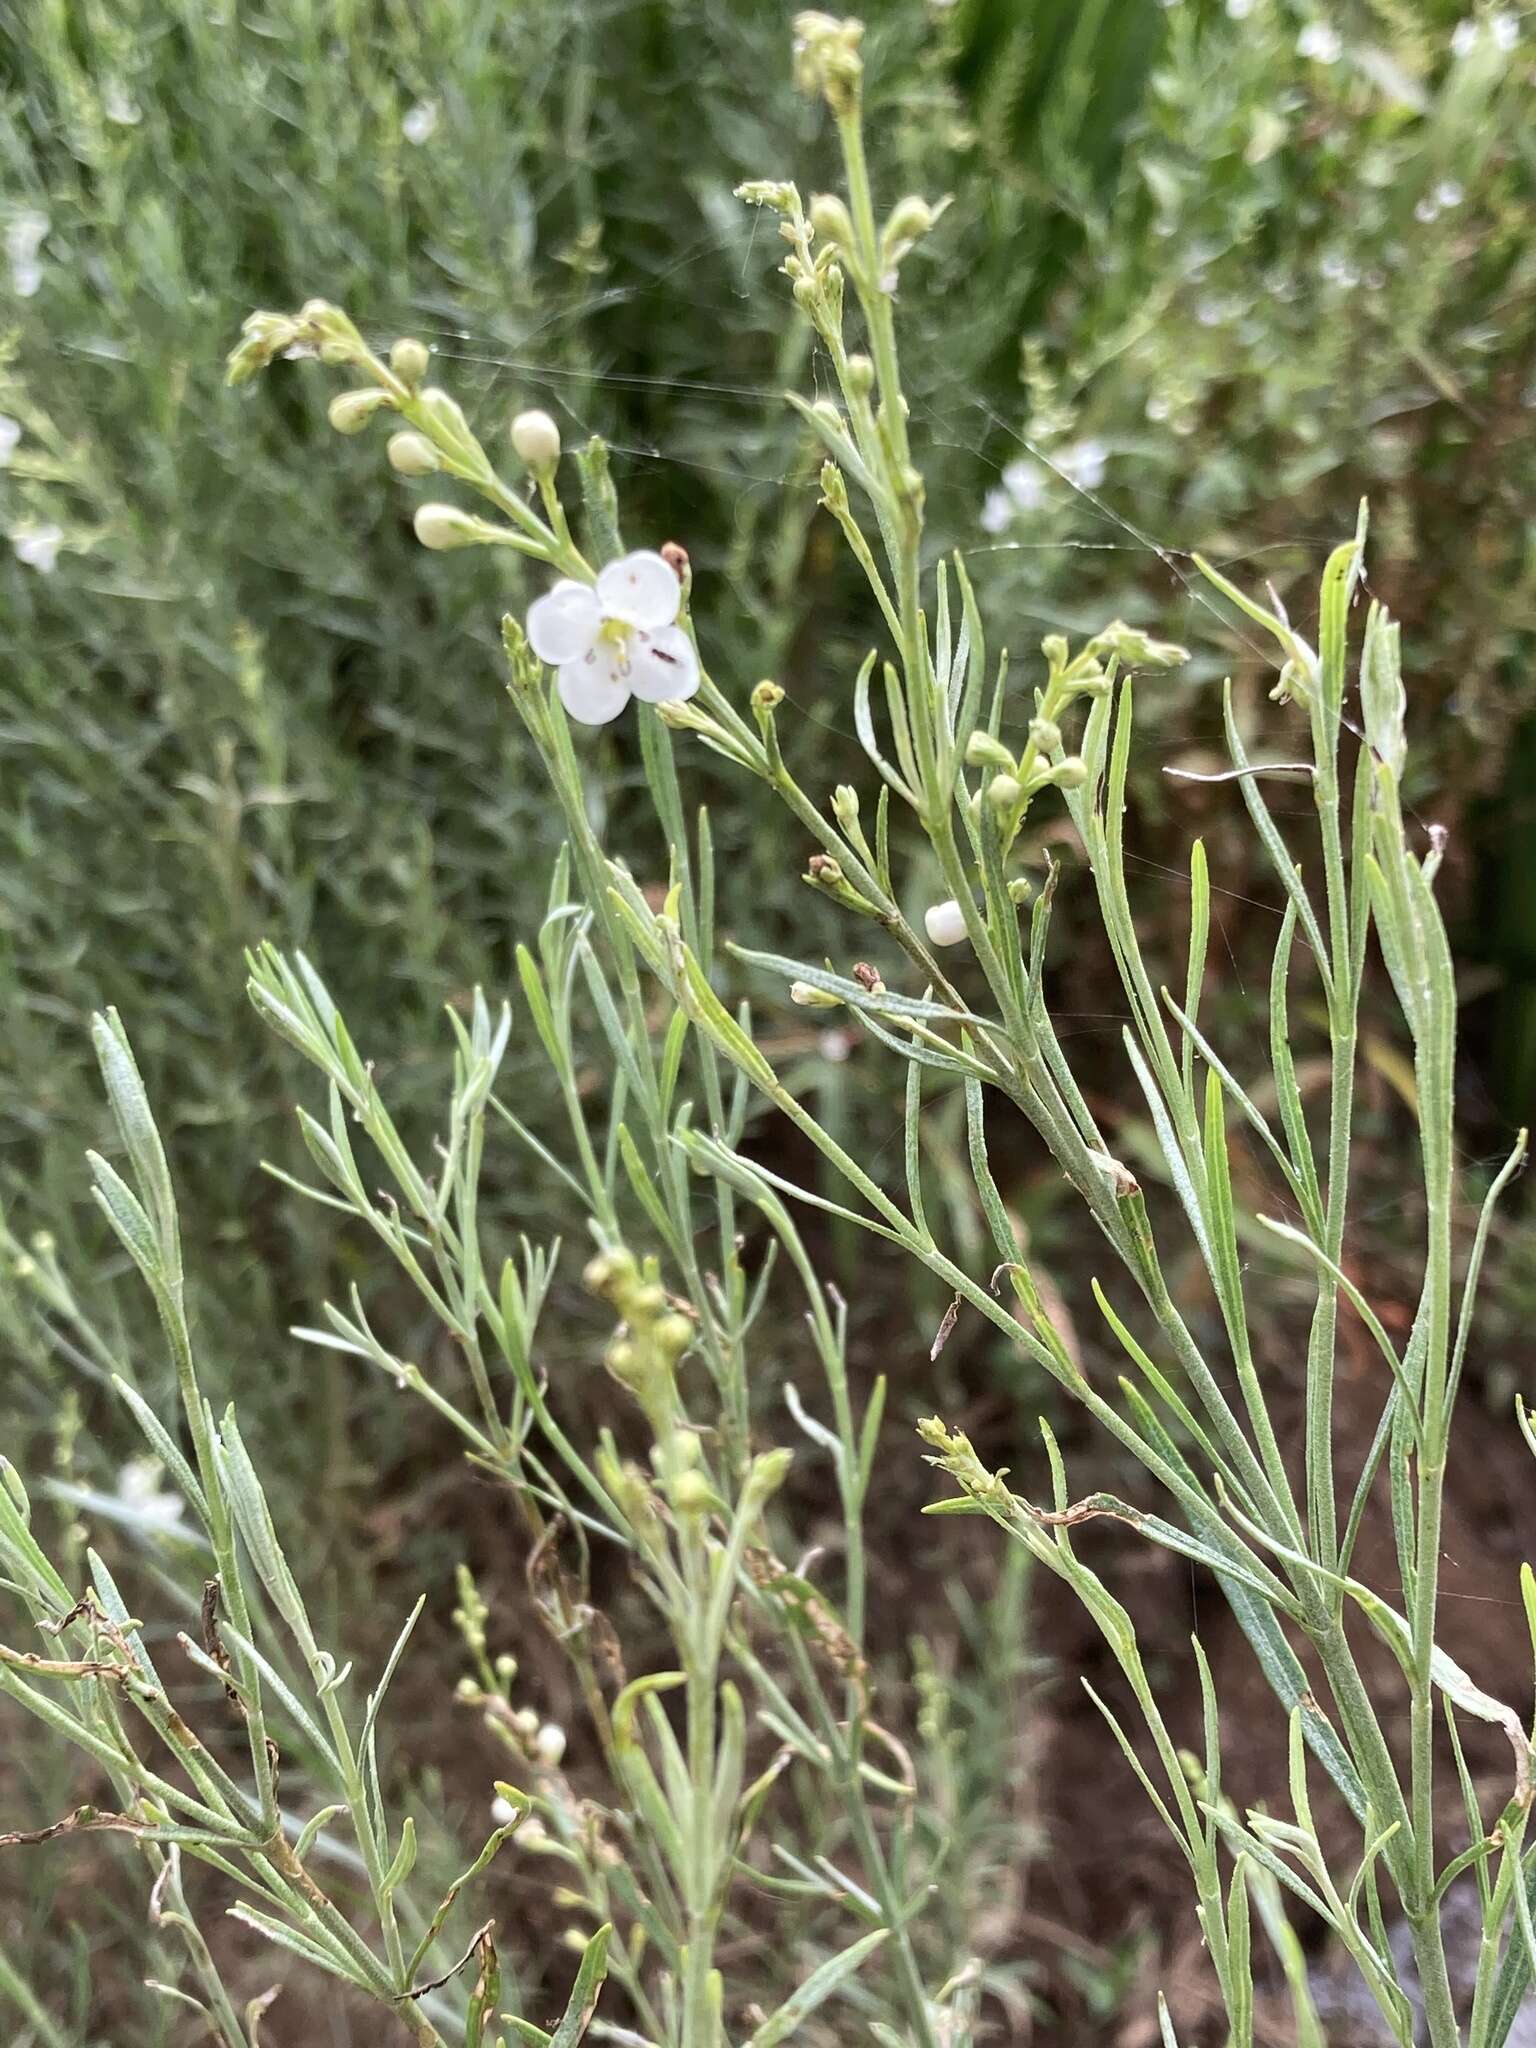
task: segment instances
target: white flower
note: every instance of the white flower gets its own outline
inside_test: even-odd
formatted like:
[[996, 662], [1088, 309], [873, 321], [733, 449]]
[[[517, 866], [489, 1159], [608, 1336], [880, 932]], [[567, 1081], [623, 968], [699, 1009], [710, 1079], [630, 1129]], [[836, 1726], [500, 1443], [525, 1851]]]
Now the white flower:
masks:
[[1475, 49], [1480, 33], [1480, 25], [1475, 19], [1468, 17], [1459, 22], [1453, 31], [1450, 41], [1450, 47], [1453, 55], [1458, 58], [1465, 58]]
[[1323, 21], [1312, 21], [1303, 28], [1296, 44], [1298, 54], [1304, 58], [1325, 65], [1331, 65], [1339, 59], [1343, 48], [1341, 36], [1332, 25]]
[[1512, 12], [1501, 11], [1488, 16], [1488, 27], [1496, 48], [1505, 53], [1513, 50], [1519, 41], [1520, 27], [1517, 15]]
[[55, 525], [46, 524], [12, 530], [9, 535], [15, 556], [20, 563], [43, 574], [53, 573], [64, 537], [62, 529]]
[[948, 899], [929, 906], [924, 912], [924, 926], [929, 941], [936, 946], [953, 946], [964, 942], [968, 935], [962, 908], [956, 899]]
[[1015, 506], [1008, 492], [1001, 487], [990, 490], [986, 495], [980, 517], [980, 523], [984, 531], [995, 534], [1005, 531], [1014, 518]]
[[161, 1531], [169, 1530], [179, 1525], [185, 1506], [180, 1497], [160, 1489], [163, 1469], [159, 1461], [151, 1457], [128, 1460], [118, 1474], [117, 1497], [134, 1521]]
[[535, 655], [557, 669], [560, 698], [571, 718], [588, 725], [605, 725], [621, 713], [631, 694], [653, 703], [685, 700], [696, 692], [700, 679], [697, 657], [689, 637], [674, 623], [681, 603], [681, 585], [673, 569], [659, 553], [640, 549], [603, 568], [593, 586], [565, 578], [529, 608], [526, 633]]
[[22, 437], [22, 430], [19, 422], [10, 416], [0, 415], [0, 469], [8, 466], [11, 458]]
[[17, 296], [25, 298], [35, 295], [41, 284], [41, 268], [36, 258], [49, 231], [50, 223], [45, 215], [29, 209], [14, 215], [5, 231], [5, 251], [11, 270], [12, 286]]
[[1108, 451], [1103, 443], [1095, 439], [1085, 439], [1062, 450], [1056, 460], [1058, 468], [1072, 484], [1085, 491], [1095, 490], [1103, 481], [1107, 465]]
[[424, 100], [412, 106], [404, 116], [401, 123], [401, 131], [405, 140], [413, 145], [422, 145], [429, 140], [437, 128], [439, 119], [439, 108], [436, 102]]
[[1039, 510], [1046, 503], [1047, 487], [1045, 474], [1037, 463], [1019, 458], [1005, 466], [1001, 473], [1001, 483], [1013, 502], [1023, 511]]
[[491, 1816], [494, 1824], [499, 1827], [509, 1826], [518, 1818], [518, 1811], [508, 1799], [498, 1793], [491, 1805]]
[[1254, 0], [1226, 0], [1226, 12], [1229, 18], [1235, 20], [1242, 20], [1247, 18], [1252, 11]]
[[1437, 184], [1434, 194], [1437, 204], [1443, 209], [1453, 209], [1461, 204], [1465, 196], [1463, 187], [1454, 179], [1446, 179]]
[[1003, 532], [1012, 522], [1015, 512], [1038, 511], [1046, 502], [1048, 493], [1045, 473], [1038, 464], [1021, 458], [1010, 462], [1001, 470], [999, 486], [988, 492], [979, 518], [984, 531], [991, 533]]

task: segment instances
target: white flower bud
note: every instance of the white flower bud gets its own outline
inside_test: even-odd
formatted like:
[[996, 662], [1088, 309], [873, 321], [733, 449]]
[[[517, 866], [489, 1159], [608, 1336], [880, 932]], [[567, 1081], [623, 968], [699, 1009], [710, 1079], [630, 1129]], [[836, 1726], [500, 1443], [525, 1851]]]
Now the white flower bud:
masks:
[[511, 1717], [513, 1729], [525, 1739], [531, 1739], [538, 1733], [539, 1723], [537, 1715], [533, 1709], [524, 1707], [515, 1711]]
[[453, 438], [463, 441], [471, 438], [466, 418], [461, 407], [447, 392], [439, 387], [428, 387], [420, 393], [420, 404], [444, 431]]
[[812, 198], [808, 211], [809, 220], [816, 233], [839, 248], [852, 249], [855, 239], [853, 224], [846, 205], [834, 194], [818, 194]]
[[387, 402], [388, 394], [381, 389], [372, 388], [339, 394], [331, 400], [328, 409], [328, 421], [336, 431], [346, 435], [356, 434], [364, 429], [381, 406]]
[[499, 1827], [509, 1826], [517, 1819], [518, 1811], [507, 1798], [498, 1794], [491, 1804], [491, 1815], [493, 1823]]
[[800, 980], [791, 983], [789, 993], [791, 1001], [799, 1007], [828, 1009], [840, 1007], [842, 999], [836, 995]]
[[412, 477], [426, 476], [442, 467], [436, 451], [426, 437], [413, 431], [401, 431], [391, 435], [386, 445], [387, 457], [391, 466], [400, 474]]
[[789, 212], [798, 204], [795, 185], [784, 181], [750, 180], [735, 187], [734, 196], [748, 204], [769, 207], [780, 212]]
[[480, 539], [479, 522], [456, 507], [441, 503], [426, 503], [417, 509], [413, 522], [416, 537], [424, 547], [439, 551], [473, 545]]
[[392, 370], [408, 386], [414, 390], [422, 383], [430, 364], [430, 350], [419, 340], [407, 337], [397, 340], [392, 346], [389, 359]]
[[1002, 742], [983, 730], [974, 730], [968, 738], [965, 754], [966, 763], [973, 767], [991, 767], [1005, 773], [1012, 773], [1016, 765], [1013, 755]]
[[928, 907], [924, 914], [924, 926], [929, 941], [934, 945], [947, 947], [963, 943], [968, 936], [963, 910], [956, 899], [949, 899]]
[[934, 209], [919, 195], [908, 195], [897, 203], [886, 224], [886, 235], [890, 240], [909, 244], [930, 231], [935, 219]]
[[567, 1738], [564, 1730], [555, 1723], [546, 1723], [539, 1728], [534, 1739], [535, 1754], [541, 1763], [552, 1769], [559, 1765], [565, 1752]]
[[535, 409], [519, 413], [511, 422], [510, 435], [513, 447], [520, 460], [536, 475], [553, 469], [560, 459], [562, 443], [558, 426], [546, 411]]

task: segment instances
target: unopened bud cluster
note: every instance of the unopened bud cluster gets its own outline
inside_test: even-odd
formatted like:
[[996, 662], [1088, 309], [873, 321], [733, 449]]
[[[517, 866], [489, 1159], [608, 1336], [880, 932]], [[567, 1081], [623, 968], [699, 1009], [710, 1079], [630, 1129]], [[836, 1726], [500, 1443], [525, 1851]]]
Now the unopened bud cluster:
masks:
[[[333, 430], [349, 436], [363, 432], [383, 412], [400, 416], [404, 424], [388, 438], [386, 457], [397, 474], [417, 480], [443, 470], [483, 491], [514, 515], [512, 528], [472, 517], [453, 505], [433, 502], [419, 508], [412, 524], [422, 546], [437, 551], [516, 540], [526, 551], [553, 559], [554, 534], [531, 513], [507, 506], [493, 468], [459, 404], [447, 391], [426, 383], [432, 351], [415, 337], [400, 337], [389, 347], [386, 363], [374, 356], [347, 314], [323, 301], [313, 300], [291, 316], [260, 312], [249, 317], [227, 367], [231, 384], [243, 383], [281, 356], [307, 355], [357, 372], [367, 381], [332, 398], [326, 411]], [[508, 428], [512, 447], [550, 505], [562, 449], [560, 429], [548, 413], [537, 408], [517, 412]], [[550, 515], [563, 534], [563, 521], [557, 510]], [[514, 535], [518, 525], [534, 544]]]
[[606, 1370], [640, 1403], [659, 1439], [671, 1438], [677, 1410], [675, 1376], [679, 1361], [694, 1339], [695, 1327], [691, 1318], [672, 1306], [658, 1279], [655, 1259], [639, 1262], [623, 1247], [597, 1254], [584, 1270], [584, 1285], [612, 1306], [621, 1321], [605, 1354]]
[[841, 19], [818, 10], [804, 10], [794, 17], [794, 73], [796, 85], [803, 91], [823, 97], [835, 115], [845, 116], [857, 108], [863, 68], [859, 47], [864, 32], [863, 23], [851, 18]]

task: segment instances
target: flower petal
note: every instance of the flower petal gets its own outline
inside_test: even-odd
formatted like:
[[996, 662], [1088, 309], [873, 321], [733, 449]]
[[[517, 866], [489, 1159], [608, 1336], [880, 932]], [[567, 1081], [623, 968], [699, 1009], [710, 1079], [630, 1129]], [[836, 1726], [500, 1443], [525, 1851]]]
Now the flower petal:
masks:
[[559, 695], [568, 715], [580, 723], [596, 726], [608, 723], [620, 715], [629, 700], [632, 678], [625, 664], [624, 652], [601, 642], [583, 656], [560, 664], [558, 674]]
[[699, 687], [700, 675], [696, 652], [686, 633], [678, 626], [665, 626], [653, 632], [636, 634], [630, 653], [629, 683], [635, 695], [648, 702], [680, 701], [691, 697]]
[[603, 614], [648, 631], [669, 625], [676, 619], [681, 601], [681, 585], [675, 572], [659, 553], [640, 549], [601, 569], [597, 579], [597, 594]]
[[579, 659], [588, 653], [596, 641], [602, 615], [597, 595], [590, 586], [565, 578], [530, 606], [526, 622], [527, 637], [536, 656], [554, 666]]

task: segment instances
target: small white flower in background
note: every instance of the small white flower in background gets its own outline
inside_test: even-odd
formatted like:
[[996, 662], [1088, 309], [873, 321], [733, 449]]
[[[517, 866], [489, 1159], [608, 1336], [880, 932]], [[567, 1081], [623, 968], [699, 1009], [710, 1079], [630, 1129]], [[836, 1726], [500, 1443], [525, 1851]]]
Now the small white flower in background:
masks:
[[1303, 28], [1297, 40], [1297, 53], [1304, 58], [1325, 65], [1336, 63], [1342, 53], [1342, 39], [1332, 25], [1323, 21], [1312, 21]]
[[26, 528], [13, 529], [9, 536], [16, 559], [23, 565], [43, 574], [53, 573], [64, 537], [62, 529], [50, 523]]
[[1002, 485], [1014, 503], [1022, 510], [1031, 511], [1040, 509], [1047, 500], [1047, 482], [1045, 473], [1037, 463], [1019, 458], [1005, 466], [1001, 473]]
[[603, 568], [593, 586], [565, 578], [532, 604], [527, 615], [527, 638], [536, 656], [557, 669], [559, 694], [569, 716], [589, 726], [608, 723], [621, 713], [632, 694], [650, 703], [681, 701], [694, 695], [700, 681], [697, 655], [686, 633], [675, 624], [682, 597], [681, 583], [661, 554], [640, 549]]
[[50, 226], [47, 216], [28, 208], [14, 216], [5, 230], [5, 249], [11, 272], [12, 286], [17, 296], [25, 298], [35, 295], [41, 284], [41, 268], [37, 258]]
[[947, 947], [963, 943], [968, 936], [963, 912], [957, 900], [948, 899], [928, 907], [924, 914], [924, 927], [929, 940], [933, 945]]
[[404, 139], [413, 145], [419, 146], [427, 142], [436, 130], [439, 120], [439, 107], [435, 101], [423, 100], [412, 106], [401, 120], [401, 131]]
[[121, 80], [113, 80], [108, 83], [103, 92], [102, 103], [106, 118], [115, 125], [127, 127], [138, 125], [142, 119], [142, 112], [125, 85]]
[[1006, 465], [1001, 472], [999, 486], [989, 491], [984, 501], [980, 522], [985, 532], [996, 533], [1004, 531], [1012, 521], [1016, 512], [1034, 512], [1046, 503], [1048, 492], [1046, 474], [1036, 462], [1019, 459]]
[[1437, 184], [1434, 194], [1437, 204], [1443, 209], [1453, 209], [1461, 204], [1465, 196], [1463, 187], [1456, 180], [1446, 179]]
[[1226, 12], [1229, 18], [1235, 20], [1242, 20], [1247, 18], [1252, 12], [1254, 0], [1226, 0]]
[[1502, 53], [1510, 53], [1520, 41], [1520, 23], [1517, 13], [1502, 10], [1489, 15], [1484, 22], [1472, 17], [1465, 18], [1457, 24], [1450, 37], [1450, 48], [1454, 57], [1463, 58], [1470, 56], [1478, 46], [1485, 28], [1495, 48]]
[[8, 466], [11, 458], [22, 437], [22, 430], [19, 422], [10, 416], [0, 415], [0, 469]]
[[169, 1530], [179, 1525], [185, 1506], [180, 1497], [162, 1490], [163, 1468], [157, 1459], [146, 1457], [127, 1461], [120, 1469], [117, 1486], [117, 1498], [136, 1522], [161, 1530]]
[[1010, 525], [1014, 516], [1015, 508], [1009, 494], [1001, 488], [994, 488], [987, 493], [980, 516], [980, 523], [984, 531], [993, 534], [1001, 533]]
[[1090, 438], [1072, 444], [1060, 451], [1056, 458], [1056, 466], [1068, 480], [1082, 490], [1094, 490], [1103, 482], [1106, 471], [1109, 451], [1102, 442]]

